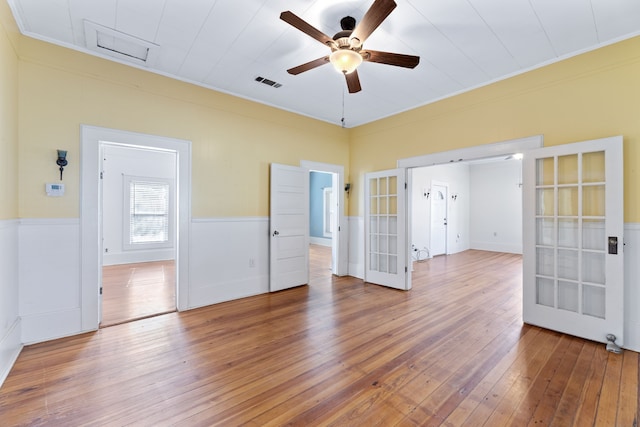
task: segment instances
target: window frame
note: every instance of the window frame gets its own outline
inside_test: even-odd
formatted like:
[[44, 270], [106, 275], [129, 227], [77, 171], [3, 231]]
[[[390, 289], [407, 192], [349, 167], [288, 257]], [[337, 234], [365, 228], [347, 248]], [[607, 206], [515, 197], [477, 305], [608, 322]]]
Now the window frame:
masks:
[[[173, 179], [127, 175], [123, 175], [123, 206], [122, 251], [144, 250], [173, 248], [175, 237], [175, 184]], [[131, 229], [132, 224], [130, 212], [131, 206], [131, 184], [136, 182], [154, 184], [167, 184], [169, 188], [168, 217], [168, 240], [164, 242], [130, 243]]]

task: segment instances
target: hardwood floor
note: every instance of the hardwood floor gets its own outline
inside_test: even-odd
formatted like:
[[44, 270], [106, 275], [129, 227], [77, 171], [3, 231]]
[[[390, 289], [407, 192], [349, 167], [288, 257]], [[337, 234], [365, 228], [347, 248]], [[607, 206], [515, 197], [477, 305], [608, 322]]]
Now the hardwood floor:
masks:
[[154, 315], [176, 311], [175, 261], [163, 261], [103, 266], [102, 318], [101, 327], [109, 326]]
[[638, 419], [638, 354], [627, 350], [621, 356], [606, 352], [605, 345], [521, 324], [521, 256], [477, 251], [468, 251], [415, 264], [413, 289], [408, 292], [392, 290], [349, 277], [341, 278], [313, 274], [310, 285], [179, 313], [172, 313], [106, 328], [96, 332], [26, 347], [0, 390], [0, 425], [108, 425], [263, 426], [267, 425], [404, 426], [414, 425], [485, 426], [636, 426]]

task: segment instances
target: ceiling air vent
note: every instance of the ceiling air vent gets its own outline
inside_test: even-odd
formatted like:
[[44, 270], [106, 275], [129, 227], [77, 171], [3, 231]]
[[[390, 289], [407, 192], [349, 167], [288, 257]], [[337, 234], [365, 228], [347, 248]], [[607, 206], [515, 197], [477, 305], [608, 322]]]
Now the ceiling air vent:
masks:
[[85, 32], [85, 39], [87, 48], [93, 51], [126, 61], [148, 66], [152, 65], [156, 58], [159, 51], [159, 46], [153, 43], [113, 29], [85, 20], [84, 22]]
[[255, 81], [262, 83], [275, 88], [278, 88], [282, 86], [282, 84], [276, 82], [259, 76], [255, 78]]

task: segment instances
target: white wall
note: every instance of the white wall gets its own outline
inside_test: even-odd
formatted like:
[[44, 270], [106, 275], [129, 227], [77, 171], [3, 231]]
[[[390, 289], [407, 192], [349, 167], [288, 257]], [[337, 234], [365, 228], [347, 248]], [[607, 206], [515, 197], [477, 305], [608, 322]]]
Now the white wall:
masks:
[[176, 154], [172, 152], [143, 149], [113, 145], [104, 145], [103, 154], [103, 238], [104, 253], [103, 258], [103, 265], [107, 265], [175, 259], [175, 224], [171, 228], [171, 247], [159, 249], [133, 249], [125, 250], [123, 243], [123, 223], [124, 209], [123, 204], [124, 176], [131, 176], [162, 179], [175, 180], [176, 168]]
[[470, 248], [474, 249], [522, 254], [522, 213], [521, 160], [502, 160], [497, 162], [473, 164], [469, 166], [470, 190]]
[[19, 224], [17, 220], [5, 220], [0, 222], [0, 342], [0, 385], [3, 383], [22, 348], [21, 331], [21, 323], [19, 315], [19, 283], [18, 258], [19, 236]]
[[[469, 185], [469, 166], [463, 162], [459, 164], [441, 165], [411, 169], [411, 181], [411, 243], [419, 250], [427, 249], [430, 255], [430, 197], [424, 196], [425, 192], [429, 192], [434, 181], [448, 184], [449, 193], [448, 206], [447, 253], [452, 254], [469, 249], [470, 242], [469, 221], [470, 194]], [[454, 194], [458, 196], [453, 201], [450, 196]]]

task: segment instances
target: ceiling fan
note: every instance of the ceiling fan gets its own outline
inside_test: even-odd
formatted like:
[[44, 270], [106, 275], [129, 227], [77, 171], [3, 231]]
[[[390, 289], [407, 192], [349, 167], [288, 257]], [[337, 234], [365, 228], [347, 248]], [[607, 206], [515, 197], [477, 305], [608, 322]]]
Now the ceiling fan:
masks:
[[356, 20], [349, 16], [345, 17], [340, 21], [342, 30], [331, 38], [290, 11], [282, 12], [279, 18], [327, 46], [331, 49], [331, 54], [286, 70], [293, 76], [331, 62], [337, 70], [345, 75], [349, 93], [355, 93], [361, 90], [360, 82], [356, 68], [364, 61], [374, 62], [408, 68], [414, 68], [418, 65], [420, 57], [416, 56], [363, 49], [363, 43], [397, 6], [394, 0], [375, 0], [373, 4], [365, 14], [360, 23], [356, 27]]

